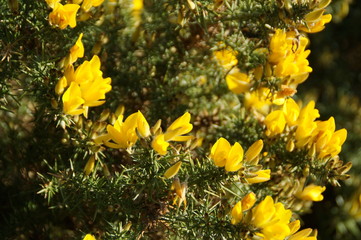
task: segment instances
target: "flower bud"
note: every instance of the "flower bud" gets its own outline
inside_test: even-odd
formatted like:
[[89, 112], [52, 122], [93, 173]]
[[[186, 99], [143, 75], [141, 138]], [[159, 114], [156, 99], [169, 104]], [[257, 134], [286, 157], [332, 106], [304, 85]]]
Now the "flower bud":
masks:
[[92, 155], [89, 159], [85, 166], [84, 171], [84, 172], [87, 176], [91, 174], [90, 173], [93, 171], [95, 164], [95, 155]]

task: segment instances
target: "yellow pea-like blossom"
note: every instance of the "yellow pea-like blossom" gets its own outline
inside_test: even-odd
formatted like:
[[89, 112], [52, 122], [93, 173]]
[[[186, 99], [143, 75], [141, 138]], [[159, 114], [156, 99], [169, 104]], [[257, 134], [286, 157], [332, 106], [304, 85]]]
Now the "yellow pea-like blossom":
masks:
[[298, 116], [299, 118], [300, 109], [298, 105], [292, 98], [288, 98], [285, 102], [283, 106], [283, 110], [286, 121], [288, 126], [293, 126], [297, 124]]
[[104, 1], [105, 0], [84, 0], [82, 3], [81, 8], [86, 12], [88, 12], [91, 8], [92, 7], [96, 7], [101, 5]]
[[238, 61], [236, 57], [237, 54], [238, 53], [233, 50], [229, 48], [227, 48], [225, 49], [213, 52], [213, 54], [218, 63], [223, 67], [225, 71], [228, 71], [237, 65]]
[[86, 176], [87, 174], [87, 176], [91, 174], [90, 173], [93, 171], [95, 164], [95, 155], [92, 155], [88, 160], [84, 168], [84, 172]]
[[345, 141], [347, 137], [347, 130], [345, 129], [341, 129], [335, 132], [334, 132], [329, 142], [325, 147], [323, 150], [324, 150], [324, 155], [319, 155], [319, 157], [323, 157], [329, 155], [332, 157], [333, 157], [339, 154], [341, 151], [342, 146]]
[[321, 153], [326, 146], [329, 142], [335, 130], [335, 122], [333, 117], [331, 117], [326, 121], [316, 121], [317, 127], [317, 136], [315, 140], [316, 147], [316, 151], [320, 153]]
[[76, 15], [78, 10], [80, 6], [76, 4], [67, 4], [63, 5], [59, 3], [55, 3], [53, 10], [49, 15], [49, 20], [50, 24], [59, 27], [60, 29], [64, 29], [68, 26], [72, 27], [73, 29], [76, 25]]
[[310, 101], [306, 106], [307, 107], [302, 108], [299, 115], [298, 122], [299, 124], [303, 122], [309, 121], [313, 121], [317, 118], [320, 117], [319, 111], [316, 109], [315, 108], [315, 103], [314, 101]]
[[85, 240], [96, 240], [94, 236], [90, 234], [86, 234], [86, 236], [82, 239]]
[[310, 101], [305, 107], [301, 109], [297, 122], [298, 126], [295, 134], [296, 144], [298, 148], [304, 147], [312, 142], [317, 133], [316, 131], [317, 129], [317, 123], [313, 121], [320, 116], [318, 111], [315, 107], [315, 103], [314, 101]]
[[285, 209], [282, 203], [274, 203], [272, 197], [268, 196], [256, 206], [252, 210], [252, 216], [251, 223], [261, 230], [259, 235], [265, 239], [284, 239], [290, 235], [291, 231], [289, 225], [292, 214], [290, 210]]
[[79, 115], [83, 113], [84, 109], [82, 108], [82, 104], [84, 104], [84, 100], [81, 96], [81, 90], [79, 86], [79, 85], [74, 82], [72, 82], [69, 87], [65, 92], [62, 97], [63, 105], [63, 110], [65, 114], [74, 115]]
[[184, 134], [186, 134], [190, 132], [193, 128], [193, 126], [190, 122], [191, 117], [190, 113], [187, 112], [173, 122], [167, 129], [165, 133], [165, 141], [178, 141], [182, 142], [183, 141], [187, 141], [193, 138], [193, 136], [184, 136]]
[[246, 211], [252, 208], [254, 205], [257, 199], [255, 194], [252, 192], [248, 193], [241, 201], [242, 205], [242, 211]]
[[245, 159], [244, 161], [248, 163], [248, 162], [252, 162], [254, 159], [258, 157], [262, 150], [264, 145], [263, 142], [264, 141], [260, 139], [251, 145], [248, 149], [245, 154]]
[[65, 64], [64, 62], [65, 67], [72, 65], [73, 63], [77, 61], [78, 58], [82, 58], [84, 55], [84, 46], [82, 42], [83, 33], [81, 33], [78, 38], [74, 46], [71, 47], [69, 55], [65, 58]]
[[168, 179], [174, 177], [179, 171], [182, 164], [182, 163], [183, 162], [179, 161], [172, 166], [164, 173], [164, 177]]
[[286, 119], [282, 110], [275, 110], [277, 111], [272, 111], [271, 113], [267, 115], [264, 121], [265, 126], [266, 124], [267, 129], [266, 134], [271, 137], [272, 137], [278, 134], [282, 133], [286, 125]]
[[137, 26], [140, 23], [141, 19], [141, 15], [143, 10], [144, 4], [143, 5], [143, 0], [132, 0], [132, 9], [131, 7], [133, 17], [136, 23]]
[[231, 148], [229, 153], [227, 157], [227, 160], [225, 166], [225, 170], [229, 172], [231, 172], [238, 171], [242, 166], [243, 156], [243, 152], [244, 152], [242, 147], [237, 141]]
[[186, 198], [187, 188], [187, 183], [185, 182], [181, 183], [178, 177], [175, 177], [172, 184], [171, 188], [175, 193], [176, 194], [173, 201], [173, 204], [177, 204], [178, 208], [183, 204], [184, 204], [184, 208], [186, 208], [187, 202]]
[[315, 236], [313, 235], [314, 231], [312, 229], [308, 228], [306, 229], [304, 229], [292, 235], [287, 239], [290, 240], [317, 240], [317, 235]]
[[304, 23], [298, 26], [298, 29], [305, 32], [310, 33], [316, 33], [321, 31], [325, 28], [325, 24], [330, 22], [332, 18], [332, 14], [327, 14], [323, 15], [325, 11], [325, 8], [330, 4], [331, 0], [322, 0], [317, 3], [317, 6], [315, 6], [314, 10], [304, 16]]
[[257, 176], [250, 178], [246, 178], [247, 182], [251, 184], [255, 183], [259, 183], [269, 181], [270, 179], [271, 170], [270, 169], [266, 169], [264, 170], [260, 170], [256, 172], [253, 173], [257, 175]]
[[61, 95], [64, 91], [65, 89], [68, 85], [67, 80], [65, 76], [61, 77], [63, 78], [60, 78], [56, 85], [55, 89], [55, 93], [58, 95]]
[[309, 184], [311, 185], [306, 186], [303, 190], [296, 193], [295, 196], [300, 199], [308, 201], [321, 201], [323, 200], [323, 196], [322, 194], [326, 189], [326, 187], [318, 186], [313, 184]]
[[164, 139], [164, 134], [163, 134], [156, 135], [151, 144], [153, 149], [159, 154], [161, 155], [165, 155], [167, 153], [167, 149], [170, 144]]
[[211, 151], [211, 153], [210, 158], [214, 160], [215, 165], [219, 167], [225, 167], [226, 171], [232, 172], [234, 171], [238, 171], [242, 166], [243, 156], [244, 152], [242, 147], [237, 141], [232, 147], [226, 139], [222, 138], [221, 138], [217, 140], [217, 142], [212, 146]]
[[243, 218], [242, 203], [240, 200], [239, 202], [237, 202], [235, 206], [232, 208], [231, 213], [231, 218], [232, 216], [231, 222], [233, 225], [238, 224], [240, 221], [241, 223], [242, 218]]
[[[309, 42], [307, 38], [301, 36], [298, 40], [292, 31], [286, 34], [287, 38], [285, 39], [286, 43], [286, 47], [287, 49], [282, 59], [278, 59], [278, 62], [275, 63], [275, 68], [274, 72], [277, 77], [285, 77], [289, 76], [293, 77], [307, 73], [312, 72], [312, 68], [309, 65], [307, 58], [310, 53], [310, 50], [305, 50], [305, 49]], [[274, 49], [271, 49], [271, 53], [273, 53]], [[296, 83], [301, 83], [299, 79]], [[296, 43], [293, 42], [296, 41]]]
[[268, 57], [268, 61], [272, 64], [276, 64], [280, 62], [286, 57], [288, 50], [288, 45], [286, 40], [287, 38], [286, 32], [280, 29], [276, 29], [276, 30], [273, 36], [271, 37], [270, 44], [269, 49], [270, 47], [270, 53]]
[[56, 4], [60, 2], [60, 0], [45, 0], [48, 5], [50, 8], [54, 8]]
[[[77, 115], [76, 113], [70, 113], [69, 108], [65, 106], [64, 98], [68, 103], [71, 101], [73, 106], [75, 102], [80, 103], [79, 98], [83, 99], [82, 100], [81, 105], [82, 110], [79, 114], [83, 113], [87, 118], [88, 107], [98, 106], [105, 103], [105, 94], [111, 90], [111, 78], [102, 78], [102, 72], [100, 69], [101, 64], [98, 56], [94, 55], [90, 61], [84, 61], [74, 72], [74, 68], [70, 66], [65, 69], [64, 75], [67, 81], [67, 85], [73, 84], [73, 92], [76, 88], [76, 95], [72, 94], [68, 94], [65, 99], [63, 95], [64, 113], [72, 115]], [[73, 98], [78, 100], [76, 101], [70, 100]], [[64, 94], [69, 91], [69, 88]]]
[[165, 133], [161, 133], [155, 136], [151, 144], [153, 148], [157, 153], [161, 155], [165, 155], [167, 153], [167, 149], [169, 145], [169, 141], [175, 141], [180, 142], [187, 141], [194, 138], [192, 137], [194, 136], [183, 136], [188, 133], [193, 129], [193, 125], [190, 122], [191, 114], [187, 112], [173, 122], [167, 129]]
[[139, 135], [144, 138], [150, 136], [150, 129], [148, 124], [142, 113], [139, 111], [134, 113], [127, 117], [127, 119], [123, 122], [124, 115], [120, 115], [114, 124], [114, 126], [110, 125], [107, 126], [108, 137], [108, 141], [103, 142], [105, 145], [112, 148], [119, 148], [126, 149], [131, 147], [135, 144], [138, 139]]
[[298, 84], [303, 82], [307, 78], [309, 73], [312, 72], [312, 68], [309, 65], [307, 58], [310, 53], [310, 50], [305, 50], [305, 49], [309, 42], [307, 38], [303, 36], [298, 36], [294, 31], [286, 32], [280, 29], [276, 29], [275, 33], [271, 36], [270, 43], [270, 52], [268, 56], [268, 60], [273, 70], [273, 74], [277, 77], [287, 80], [287, 84], [291, 85], [295, 88]]
[[225, 139], [221, 137], [217, 141], [212, 147], [211, 149], [211, 153], [210, 158], [213, 159], [214, 162], [216, 166], [220, 167], [224, 167], [226, 163], [228, 156], [229, 153], [231, 149], [231, 146], [229, 142]]
[[249, 90], [251, 85], [250, 84], [250, 80], [247, 74], [240, 72], [241, 71], [237, 68], [233, 69], [232, 69], [230, 73], [226, 75], [226, 82], [229, 89], [231, 91], [236, 94], [244, 93], [245, 92]]
[[311, 21], [305, 20], [305, 24], [297, 28], [300, 30], [309, 33], [316, 33], [321, 31], [325, 28], [325, 24], [330, 22], [332, 19], [332, 15], [330, 14], [326, 14], [324, 15], [323, 15], [316, 20]]
[[270, 92], [268, 88], [261, 88], [256, 91], [248, 92], [245, 93], [245, 104], [246, 108], [250, 109], [254, 109], [261, 113], [266, 114], [269, 112], [269, 109], [273, 99], [269, 98], [269, 92]]

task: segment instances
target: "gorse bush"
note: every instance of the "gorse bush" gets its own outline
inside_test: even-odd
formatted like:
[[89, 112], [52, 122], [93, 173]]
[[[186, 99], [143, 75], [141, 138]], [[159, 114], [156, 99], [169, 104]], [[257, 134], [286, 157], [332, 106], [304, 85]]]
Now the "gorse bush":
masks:
[[[297, 94], [297, 88], [306, 81], [315, 69], [309, 62], [309, 36], [322, 32], [333, 17], [329, 12], [331, 0], [274, 1], [218, 0], [145, 1], [141, 0], [60, 0], [32, 1], [9, 0], [0, 3], [1, 88], [0, 113], [1, 151], [2, 225], [1, 234], [6, 239], [218, 239], [313, 240], [325, 229], [312, 228], [301, 220], [303, 215], [311, 212], [313, 203], [323, 201], [325, 189], [344, 189], [343, 182], [350, 177], [351, 162], [341, 160], [340, 154], [347, 137], [347, 130], [338, 126], [334, 117], [321, 115], [316, 102]], [[331, 226], [337, 238], [351, 233], [356, 237], [361, 236], [356, 225], [360, 214], [359, 192], [355, 191], [353, 196], [333, 212], [345, 216]], [[339, 21], [348, 14], [341, 12], [350, 5], [348, 1], [336, 1], [333, 12]]]

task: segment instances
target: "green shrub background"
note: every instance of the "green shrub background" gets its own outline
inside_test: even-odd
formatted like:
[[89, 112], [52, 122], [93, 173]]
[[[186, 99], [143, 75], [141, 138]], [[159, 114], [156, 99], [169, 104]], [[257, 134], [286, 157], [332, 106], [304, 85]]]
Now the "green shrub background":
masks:
[[[170, 187], [143, 176], [154, 176], [161, 168], [164, 172], [170, 165], [157, 162], [155, 157], [145, 161], [151, 154], [145, 150], [136, 152], [133, 160], [139, 165], [139, 169], [130, 168], [133, 178], [121, 174], [119, 163], [126, 164], [128, 160], [125, 152], [104, 151], [101, 158], [108, 166], [113, 178], [106, 178], [98, 165], [98, 171], [86, 179], [82, 173], [90, 153], [91, 144], [90, 131], [78, 131], [75, 126], [63, 129], [62, 125], [70, 121], [53, 102], [61, 102], [53, 90], [61, 74], [58, 63], [66, 55], [80, 33], [84, 33], [85, 59], [89, 60], [93, 54], [98, 54], [102, 61], [103, 76], [112, 78], [112, 91], [107, 94], [106, 103], [100, 107], [92, 109], [89, 120], [97, 121], [103, 110], [107, 108], [114, 112], [120, 103], [125, 106], [125, 116], [141, 109], [151, 126], [161, 117], [163, 129], [186, 111], [192, 112], [193, 132], [202, 131], [205, 143], [199, 150], [199, 156], [208, 152], [212, 144], [221, 136], [238, 141], [248, 147], [261, 136], [262, 129], [256, 123], [241, 117], [230, 119], [238, 114], [238, 109], [227, 105], [227, 101], [236, 102], [240, 100], [227, 89], [220, 68], [212, 59], [213, 47], [223, 40], [239, 53], [238, 60], [245, 70], [250, 70], [265, 60], [251, 51], [255, 49], [254, 42], [247, 40], [256, 36], [266, 38], [268, 33], [263, 26], [267, 23], [280, 28], [285, 25], [274, 12], [276, 1], [265, 1], [262, 8], [253, 9], [252, 1], [242, 1], [244, 8], [234, 10], [222, 27], [232, 29], [226, 40], [216, 27], [219, 22], [216, 11], [203, 15], [201, 10], [195, 18], [190, 11], [185, 12], [189, 22], [182, 28], [168, 22], [169, 15], [178, 5], [179, 1], [167, 1], [171, 10], [165, 11], [163, 1], [144, 1], [145, 7], [141, 29], [129, 21], [130, 11], [117, 5], [117, 13], [111, 18], [98, 19], [106, 11], [103, 7], [93, 11], [91, 19], [78, 23], [77, 28], [61, 30], [50, 26], [48, 20], [49, 9], [44, 1], [18, 0], [19, 9], [11, 9], [9, 4], [17, 1], [1, 0], [0, 5], [0, 220], [0, 236], [4, 239], [78, 239], [91, 232], [106, 239], [136, 239], [144, 230], [144, 225], [157, 220], [150, 217], [161, 215], [162, 205], [169, 199], [165, 192], [152, 196], [153, 189], [165, 189]], [[322, 32], [310, 35], [310, 65], [313, 70], [306, 82], [298, 87], [297, 98], [302, 99], [317, 98], [316, 106], [320, 111], [322, 120], [335, 116], [337, 129], [346, 128], [349, 134], [340, 156], [342, 160], [352, 161], [351, 178], [341, 183], [341, 187], [326, 186], [325, 200], [314, 204], [311, 211], [303, 215], [304, 227], [318, 228], [319, 239], [361, 239], [359, 220], [349, 215], [346, 206], [354, 194], [360, 193], [360, 171], [361, 110], [359, 90], [361, 86], [361, 5], [359, 1], [351, 2], [348, 15], [342, 15], [349, 0], [334, 0], [328, 9], [334, 19]], [[168, 225], [158, 225], [142, 235], [146, 239], [168, 239], [161, 233], [173, 228], [179, 229], [179, 235], [187, 239], [220, 239], [220, 235], [234, 240], [237, 233], [212, 216], [205, 220], [209, 209], [202, 209], [193, 213], [188, 206], [190, 218], [184, 219], [178, 216], [167, 215]], [[199, 187], [192, 190], [202, 192], [202, 181], [207, 178], [211, 184], [217, 185], [216, 174], [223, 174], [206, 165], [194, 174], [200, 178], [188, 179], [188, 184]], [[118, 198], [128, 194], [118, 192], [124, 184], [134, 184], [134, 191], [145, 191], [144, 196], [134, 203], [130, 193], [128, 198]], [[234, 29], [247, 27], [242, 38]], [[123, 231], [129, 221], [133, 223], [131, 232]], [[295, 9], [295, 16], [304, 14], [305, 9]], [[207, 80], [203, 85], [197, 76], [204, 76]], [[152, 197], [162, 202], [153, 206]], [[261, 189], [266, 185], [259, 184], [254, 190]], [[154, 188], [143, 189], [145, 183]], [[140, 216], [138, 207], [144, 207]], [[197, 1], [206, 4], [213, 1]], [[218, 129], [211, 126], [222, 125]]]

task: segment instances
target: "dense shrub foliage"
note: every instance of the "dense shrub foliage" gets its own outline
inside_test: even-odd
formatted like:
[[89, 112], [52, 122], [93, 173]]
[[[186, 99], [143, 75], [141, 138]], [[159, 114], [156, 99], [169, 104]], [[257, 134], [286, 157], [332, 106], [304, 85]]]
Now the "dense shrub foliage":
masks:
[[[358, 92], [353, 86], [359, 86], [360, 68], [358, 54], [360, 50], [360, 4], [344, 0], [268, 0], [18, 0], [0, 1], [0, 138], [1, 235], [6, 239], [249, 239], [281, 240], [360, 239], [361, 194], [359, 173], [360, 107]], [[347, 25], [353, 26], [356, 30], [345, 31]]]

